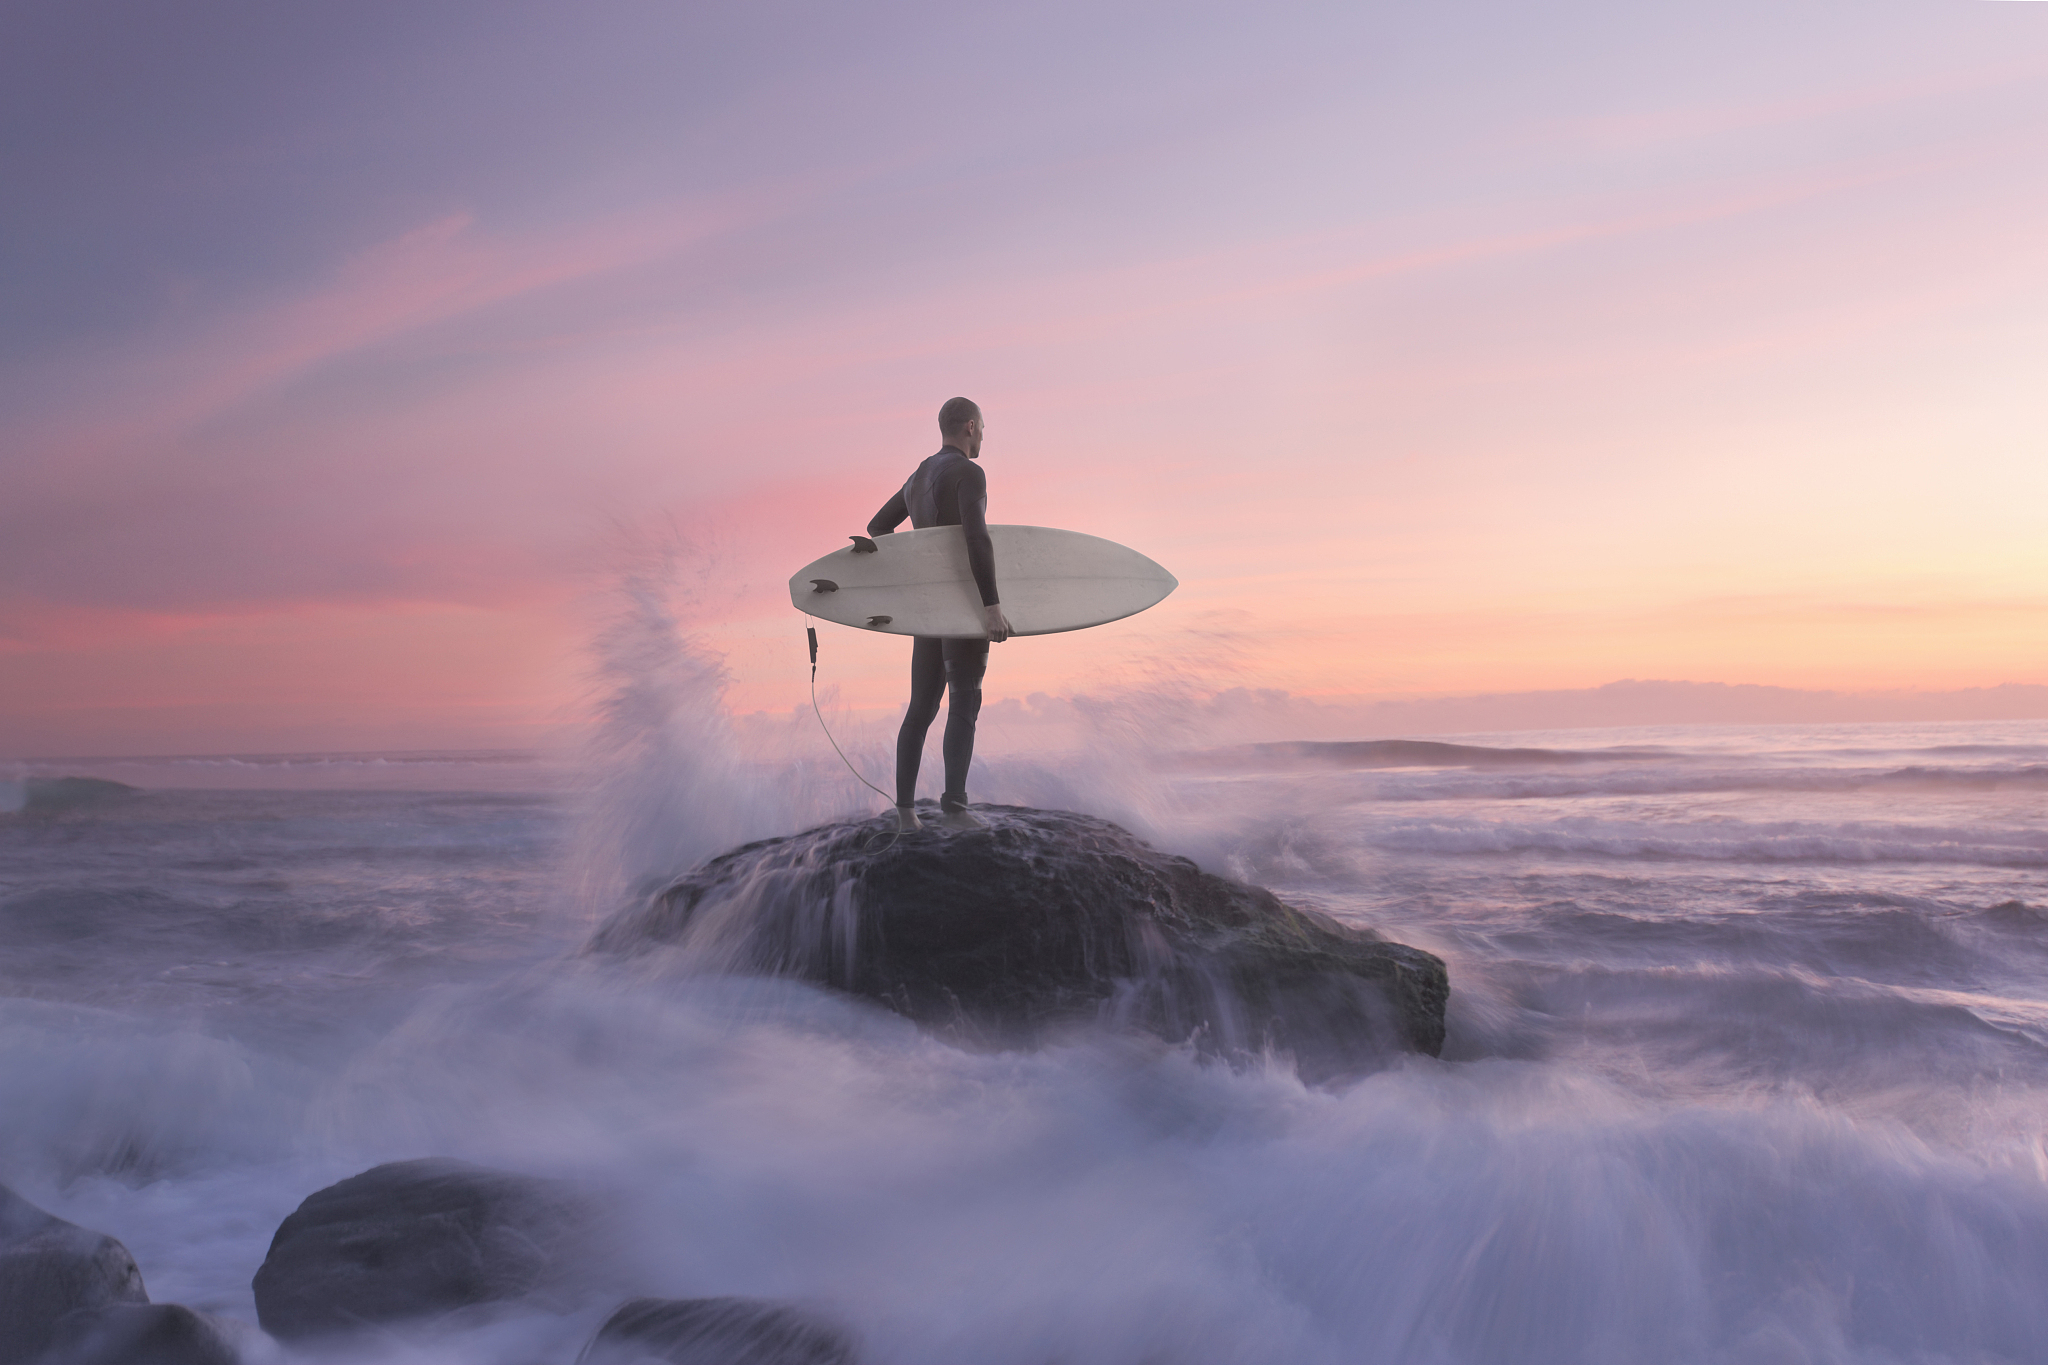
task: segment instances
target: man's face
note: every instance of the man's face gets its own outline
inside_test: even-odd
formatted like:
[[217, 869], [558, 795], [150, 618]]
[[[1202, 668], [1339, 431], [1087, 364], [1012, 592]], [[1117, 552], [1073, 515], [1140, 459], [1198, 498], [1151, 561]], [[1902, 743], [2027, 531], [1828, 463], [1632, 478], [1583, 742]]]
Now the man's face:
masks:
[[962, 438], [963, 451], [971, 458], [978, 457], [981, 447], [986, 424], [983, 418], [978, 415], [969, 421]]

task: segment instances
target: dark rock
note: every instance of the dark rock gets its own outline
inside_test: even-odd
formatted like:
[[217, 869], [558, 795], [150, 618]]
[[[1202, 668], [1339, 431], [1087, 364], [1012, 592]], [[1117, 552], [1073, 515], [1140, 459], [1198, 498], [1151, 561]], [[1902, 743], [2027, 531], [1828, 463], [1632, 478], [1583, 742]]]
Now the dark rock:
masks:
[[0, 1185], [0, 1365], [15, 1365], [36, 1360], [45, 1350], [60, 1319], [77, 1310], [148, 1302], [141, 1275], [130, 1253], [115, 1239], [58, 1219]]
[[29, 778], [23, 783], [24, 802], [22, 813], [32, 815], [47, 815], [100, 805], [138, 795], [138, 789], [126, 784], [104, 779], [77, 777]]
[[577, 1365], [627, 1365], [652, 1359], [679, 1365], [851, 1365], [857, 1356], [851, 1337], [843, 1329], [799, 1308], [769, 1300], [718, 1297], [681, 1300], [645, 1298], [630, 1300], [612, 1314], [578, 1358]]
[[1112, 823], [1080, 814], [977, 806], [989, 828], [965, 833], [928, 831], [890, 839], [875, 821], [839, 824], [746, 846], [720, 856], [599, 929], [588, 950], [625, 954], [676, 943], [696, 969], [799, 977], [867, 997], [964, 1044], [1027, 1045], [1080, 1020], [1135, 1027], [1212, 1052], [1241, 1055], [1276, 1047], [1291, 1053], [1305, 1079], [1318, 1080], [1370, 1069], [1398, 1051], [1441, 1052], [1448, 978], [1438, 957], [1284, 904], [1265, 890], [1203, 872], [1187, 859], [1160, 854]]
[[236, 1329], [225, 1320], [177, 1304], [126, 1304], [71, 1313], [58, 1324], [46, 1359], [47, 1365], [239, 1365], [241, 1358]]
[[252, 1285], [263, 1330], [286, 1340], [350, 1331], [367, 1325], [441, 1315], [472, 1305], [538, 1296], [545, 1301], [573, 1289], [587, 1266], [591, 1210], [575, 1190], [559, 1182], [497, 1171], [450, 1159], [432, 1158], [381, 1165], [315, 1193], [281, 1224]]

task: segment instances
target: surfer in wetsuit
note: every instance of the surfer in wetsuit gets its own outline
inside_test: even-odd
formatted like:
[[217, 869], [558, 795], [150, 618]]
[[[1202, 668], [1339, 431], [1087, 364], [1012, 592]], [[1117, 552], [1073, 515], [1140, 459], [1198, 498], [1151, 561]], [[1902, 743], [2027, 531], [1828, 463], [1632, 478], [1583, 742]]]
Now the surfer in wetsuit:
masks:
[[957, 396], [943, 404], [938, 419], [945, 445], [926, 460], [871, 520], [867, 529], [870, 538], [888, 534], [908, 518], [915, 529], [954, 525], [963, 527], [970, 569], [984, 606], [986, 633], [982, 638], [913, 637], [911, 698], [897, 740], [895, 814], [899, 831], [922, 828], [913, 806], [924, 743], [943, 691], [948, 694], [948, 714], [942, 742], [946, 786], [941, 798], [941, 823], [958, 830], [984, 827], [968, 808], [965, 790], [990, 643], [1005, 640], [1012, 630], [999, 605], [992, 546], [986, 522], [986, 478], [978, 461], [985, 425], [977, 404]]

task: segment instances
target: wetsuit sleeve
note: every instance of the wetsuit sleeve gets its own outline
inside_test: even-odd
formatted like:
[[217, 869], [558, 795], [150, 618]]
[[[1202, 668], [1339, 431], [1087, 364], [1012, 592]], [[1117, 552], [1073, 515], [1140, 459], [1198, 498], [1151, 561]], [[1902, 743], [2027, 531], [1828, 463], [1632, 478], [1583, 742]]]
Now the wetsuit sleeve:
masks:
[[867, 534], [872, 537], [890, 533], [908, 517], [909, 513], [904, 494], [900, 488], [896, 493], [868, 523]]
[[994, 565], [992, 541], [986, 524], [986, 476], [980, 466], [968, 465], [958, 483], [959, 523], [963, 529], [970, 567], [985, 607], [999, 603]]

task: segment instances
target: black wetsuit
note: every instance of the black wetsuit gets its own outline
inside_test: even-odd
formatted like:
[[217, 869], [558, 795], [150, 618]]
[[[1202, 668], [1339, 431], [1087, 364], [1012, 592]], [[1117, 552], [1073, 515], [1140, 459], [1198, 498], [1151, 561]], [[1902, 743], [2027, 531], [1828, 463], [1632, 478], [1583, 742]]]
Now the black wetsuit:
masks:
[[[949, 692], [948, 717], [942, 743], [945, 771], [944, 809], [965, 808], [965, 791], [990, 644], [988, 638], [914, 638], [911, 699], [898, 736], [896, 782], [898, 806], [912, 805], [924, 743], [943, 691]], [[915, 529], [952, 525], [963, 527], [971, 570], [984, 606], [998, 605], [992, 546], [986, 523], [986, 478], [981, 466], [950, 445], [922, 462], [910, 479], [869, 522], [869, 536], [888, 534], [909, 517]]]

